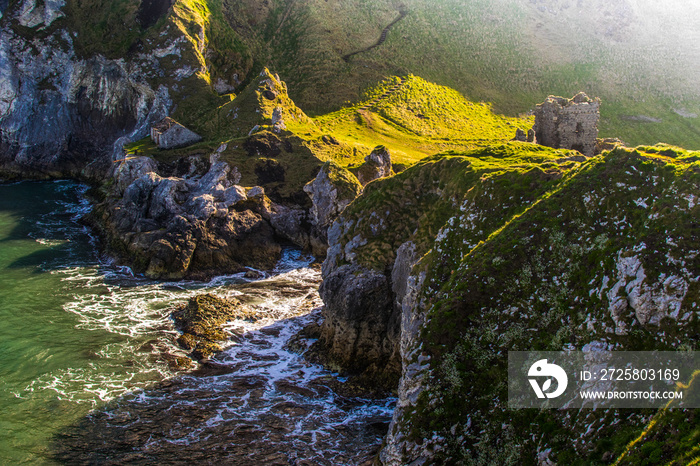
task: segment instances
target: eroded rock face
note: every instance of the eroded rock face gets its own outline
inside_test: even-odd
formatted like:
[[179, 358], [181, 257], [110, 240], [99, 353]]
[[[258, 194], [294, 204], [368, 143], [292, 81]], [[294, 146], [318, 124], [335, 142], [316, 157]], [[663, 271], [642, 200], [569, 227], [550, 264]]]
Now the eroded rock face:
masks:
[[380, 453], [380, 460], [383, 465], [399, 466], [405, 464], [408, 458], [415, 459], [425, 462], [432, 457], [428, 442], [420, 444], [408, 439], [403, 427], [405, 417], [414, 409], [419, 397], [425, 391], [427, 379], [430, 375], [429, 356], [421, 351], [420, 333], [425, 321], [425, 304], [418, 301], [425, 274], [406, 277], [405, 290], [401, 304], [402, 308], [401, 319], [400, 353], [402, 368], [402, 372], [398, 390], [398, 400], [385, 442], [385, 446]]
[[[353, 250], [367, 241], [360, 236], [340, 247], [340, 236], [348, 226], [342, 217], [333, 224], [329, 234], [329, 254], [323, 265], [323, 280], [319, 293], [325, 304], [318, 348], [326, 357], [324, 361], [356, 376], [362, 381], [386, 391], [395, 391], [401, 368], [400, 346], [403, 303], [410, 291], [411, 270], [418, 258], [415, 245], [408, 241], [399, 248], [391, 273], [387, 274], [365, 267], [354, 262], [355, 254]], [[348, 260], [350, 264], [339, 265]]]
[[647, 276], [639, 255], [625, 256], [620, 252], [616, 264], [616, 281], [607, 293], [610, 315], [615, 325], [615, 334], [620, 335], [627, 335], [633, 326], [638, 323], [644, 326], [658, 326], [664, 318], [676, 322], [686, 322], [692, 317], [692, 313], [680, 314], [682, 305], [689, 288], [689, 283], [682, 276], [661, 274], [656, 281]]
[[304, 190], [313, 202], [309, 212], [310, 221], [313, 226], [309, 240], [314, 253], [318, 255], [325, 255], [328, 245], [328, 229], [332, 223], [342, 212], [361, 192], [362, 188], [355, 177], [350, 172], [329, 161], [323, 166], [314, 180], [305, 186]]
[[273, 207], [262, 190], [250, 189], [250, 197], [244, 188], [237, 185], [241, 177], [236, 168], [232, 169], [215, 154], [211, 157], [209, 170], [202, 176], [192, 178], [162, 177], [153, 171], [143, 172], [153, 168], [153, 163], [144, 158], [128, 160], [114, 170], [117, 192], [125, 185], [122, 196], [107, 200], [97, 208], [95, 223], [107, 238], [112, 249], [135, 264], [136, 269], [153, 278], [178, 279], [185, 277], [203, 278], [217, 274], [238, 272], [249, 266], [271, 269], [279, 258], [281, 249], [270, 221]]
[[[3, 27], [0, 33], [0, 173], [5, 177], [34, 177], [38, 178], [68, 176], [104, 178], [111, 168], [112, 145], [120, 138], [137, 139], [146, 135], [150, 125], [166, 116], [172, 104], [167, 86], [154, 87], [146, 81], [142, 64], [122, 60], [111, 60], [99, 55], [91, 58], [78, 58], [73, 48], [73, 39], [67, 31], [58, 31], [41, 41], [32, 41], [17, 35], [10, 27]], [[63, 14], [60, 9], [64, 1], [45, 1], [39, 6], [32, 0], [26, 0], [18, 11], [18, 21], [31, 29], [45, 27]], [[87, 174], [81, 173], [90, 163], [94, 166]]]
[[391, 285], [384, 274], [354, 265], [344, 265], [325, 277], [319, 291], [328, 311], [324, 313], [324, 320], [321, 330], [320, 342], [328, 351], [328, 355], [333, 362], [346, 370], [381, 378], [387, 372], [386, 367], [388, 358], [398, 362], [394, 341], [398, 339], [399, 331], [399, 322], [396, 315], [393, 311]]

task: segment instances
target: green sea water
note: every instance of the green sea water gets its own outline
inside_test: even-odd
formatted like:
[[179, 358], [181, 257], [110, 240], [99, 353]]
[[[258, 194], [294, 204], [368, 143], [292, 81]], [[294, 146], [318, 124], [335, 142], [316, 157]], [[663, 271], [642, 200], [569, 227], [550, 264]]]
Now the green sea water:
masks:
[[169, 376], [168, 365], [161, 355], [168, 351], [166, 334], [173, 331], [167, 319], [167, 307], [171, 297], [169, 292], [148, 293], [154, 285], [124, 286], [124, 276], [129, 270], [114, 267], [100, 260], [88, 230], [76, 220], [90, 208], [82, 197], [85, 187], [71, 182], [25, 183], [0, 185], [0, 464], [52, 463], [50, 447], [52, 437], [106, 401]]

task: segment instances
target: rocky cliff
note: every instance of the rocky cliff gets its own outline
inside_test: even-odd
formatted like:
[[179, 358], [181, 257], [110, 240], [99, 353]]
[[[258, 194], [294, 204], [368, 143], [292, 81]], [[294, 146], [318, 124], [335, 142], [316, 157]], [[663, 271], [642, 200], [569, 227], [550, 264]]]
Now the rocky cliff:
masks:
[[202, 20], [195, 6], [181, 2], [122, 0], [114, 4], [68, 0], [36, 1], [3, 2], [0, 33], [0, 174], [3, 178], [22, 177], [82, 177], [102, 180], [111, 169], [111, 161], [121, 157], [122, 144], [147, 136], [151, 125], [173, 112], [187, 123], [195, 121], [199, 112], [191, 109], [213, 104], [218, 98], [213, 78], [231, 88], [220, 76], [227, 71], [230, 82], [237, 71], [247, 71], [249, 66], [239, 60], [218, 67], [210, 60], [226, 49]]
[[[321, 341], [340, 362], [348, 355], [390, 372], [401, 366], [398, 406], [381, 457], [382, 464], [537, 464], [610, 462], [624, 455], [628, 442], [640, 435], [653, 412], [525, 410], [507, 409], [507, 353], [511, 350], [653, 350], [696, 349], [698, 334], [698, 238], [694, 228], [698, 221], [697, 189], [700, 182], [697, 154], [662, 146], [615, 150], [590, 159], [526, 145], [512, 145], [467, 153], [435, 157], [395, 177], [370, 184], [363, 195], [346, 210], [334, 225], [321, 291], [326, 307]], [[384, 320], [363, 326], [363, 312], [368, 303], [352, 297], [363, 289], [374, 298], [370, 304]], [[682, 448], [650, 442], [644, 448], [663, 460], [672, 461]], [[699, 431], [692, 427], [671, 438], [680, 445]], [[638, 456], [626, 453], [621, 465]], [[352, 290], [344, 299], [338, 292]], [[368, 370], [355, 364], [350, 370]]]
[[513, 183], [513, 191], [499, 193], [503, 198], [490, 200], [491, 213], [479, 220], [483, 223], [472, 238], [465, 239], [465, 244], [477, 244], [502, 225], [502, 221], [542, 195], [550, 184], [561, 177], [561, 173], [576, 165], [574, 152], [556, 151], [533, 145], [515, 143], [510, 145], [428, 158], [399, 175], [370, 183], [360, 197], [333, 224], [328, 232], [329, 248], [323, 267], [324, 280], [319, 292], [326, 305], [319, 343], [332, 362], [352, 372], [390, 389], [396, 388], [401, 369], [400, 343], [404, 297], [413, 295], [411, 270], [414, 263], [430, 249], [437, 233], [449, 219], [458, 214], [466, 196], [473, 196], [488, 182]]

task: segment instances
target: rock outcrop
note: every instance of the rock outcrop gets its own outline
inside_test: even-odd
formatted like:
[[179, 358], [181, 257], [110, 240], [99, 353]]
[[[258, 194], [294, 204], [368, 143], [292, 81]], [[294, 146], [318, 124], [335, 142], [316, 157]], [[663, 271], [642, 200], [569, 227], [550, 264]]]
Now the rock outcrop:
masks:
[[310, 245], [315, 254], [325, 256], [328, 245], [328, 237], [327, 233], [332, 223], [342, 212], [362, 191], [362, 187], [353, 174], [334, 163], [329, 161], [324, 164], [315, 179], [303, 188], [312, 201], [312, 206], [309, 211], [309, 215], [312, 226], [310, 237]]
[[[331, 363], [374, 383], [396, 390], [401, 364], [400, 348], [403, 302], [409, 291], [412, 266], [427, 250], [441, 224], [430, 212], [455, 209], [454, 196], [462, 196], [470, 189], [462, 183], [474, 183], [480, 178], [470, 170], [470, 158], [421, 163], [398, 175], [369, 184], [362, 195], [341, 214], [328, 231], [329, 248], [323, 266], [323, 283], [319, 292], [325, 304], [323, 313], [324, 319], [318, 344], [319, 350], [328, 356]], [[449, 179], [459, 176], [465, 170], [469, 173], [467, 180], [451, 183], [449, 189], [435, 190], [437, 172]], [[539, 155], [546, 160], [554, 160], [564, 154], [553, 152]]]
[[[574, 417], [561, 410], [544, 410], [534, 425], [526, 413], [508, 409], [506, 384], [490, 382], [507, 379], [507, 351], [516, 349], [581, 350], [600, 348], [660, 350], [697, 347], [698, 277], [700, 243], [689, 226], [697, 223], [700, 179], [692, 163], [697, 155], [666, 146], [634, 149], [618, 148], [594, 160], [519, 142], [507, 146], [477, 150], [459, 157], [433, 158], [391, 178], [368, 185], [364, 193], [342, 213], [329, 232], [330, 247], [323, 268], [322, 296], [326, 305], [319, 343], [342, 369], [375, 375], [401, 364], [397, 409], [379, 459], [385, 465], [531, 462], [545, 464], [576, 456], [590, 462], [616, 459], [622, 452], [605, 442], [621, 430], [642, 432], [649, 418], [644, 415], [619, 416], [615, 411], [583, 412]], [[554, 425], [563, 441], [554, 441], [547, 432]], [[362, 367], [363, 358], [373, 361], [373, 367]], [[521, 171], [523, 159], [533, 165]], [[528, 424], [526, 433], [517, 427]]]
[[226, 323], [235, 319], [254, 321], [258, 319], [257, 315], [244, 307], [235, 299], [225, 299], [209, 294], [204, 294], [190, 298], [188, 303], [177, 308], [171, 313], [176, 326], [182, 333], [177, 340], [179, 345], [184, 349], [191, 352], [192, 356], [200, 361], [205, 360], [221, 350], [220, 342], [230, 339], [232, 335], [222, 328]]
[[359, 182], [364, 186], [370, 182], [380, 178], [391, 176], [392, 170], [391, 156], [385, 146], [376, 146], [373, 150], [365, 159], [365, 163], [360, 166], [356, 171]]
[[374, 385], [386, 389], [394, 389], [396, 382], [395, 376], [400, 371], [398, 356], [399, 321], [392, 305], [393, 297], [390, 282], [383, 273], [367, 269], [357, 265], [344, 265], [325, 276], [319, 291], [328, 312], [324, 312], [324, 321], [321, 329], [320, 342], [328, 350], [325, 354], [334, 366], [366, 378]]
[[533, 128], [537, 143], [549, 147], [576, 150], [590, 157], [595, 154], [598, 131], [597, 127], [600, 116], [600, 99], [591, 99], [582, 91], [571, 99], [553, 96], [549, 96], [543, 104], [538, 104], [535, 110], [535, 124]]
[[249, 266], [260, 268], [271, 268], [279, 258], [281, 247], [276, 239], [273, 219], [277, 210], [259, 187], [247, 190], [237, 184], [240, 180], [240, 173], [218, 159], [218, 152], [211, 156], [210, 166], [206, 174], [186, 178], [174, 177], [162, 177], [152, 170], [155, 165], [144, 157], [127, 160], [114, 169], [117, 189], [123, 189], [121, 197], [119, 190], [97, 207], [93, 221], [107, 239], [111, 249], [134, 264], [135, 268], [150, 277], [167, 279], [202, 278], [216, 274], [238, 272]]

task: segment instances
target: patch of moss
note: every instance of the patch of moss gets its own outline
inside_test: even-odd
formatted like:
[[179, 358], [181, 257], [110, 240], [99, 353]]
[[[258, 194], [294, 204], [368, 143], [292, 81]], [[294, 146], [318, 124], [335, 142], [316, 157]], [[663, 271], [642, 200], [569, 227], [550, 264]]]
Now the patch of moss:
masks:
[[[395, 252], [404, 241], [414, 241], [421, 256], [427, 251], [449, 219], [458, 215], [464, 203], [484, 190], [485, 186], [492, 184], [500, 185], [499, 197], [481, 197], [494, 211], [487, 218], [487, 224], [473, 238], [474, 244], [486, 239], [491, 232], [502, 225], [503, 219], [518, 212], [524, 202], [533, 201], [565, 172], [578, 164], [556, 163], [568, 157], [572, 152], [555, 150], [530, 144], [513, 142], [508, 144], [458, 153], [454, 152], [428, 157], [398, 175], [369, 184], [362, 195], [343, 214], [344, 223], [352, 225], [340, 240], [343, 245], [359, 235], [368, 242], [354, 249], [359, 264], [382, 271], [393, 263]], [[505, 205], [506, 215], [501, 211]]]
[[333, 185], [338, 191], [338, 199], [355, 199], [362, 191], [362, 186], [353, 174], [332, 161], [327, 161], [321, 169], [326, 174]]

